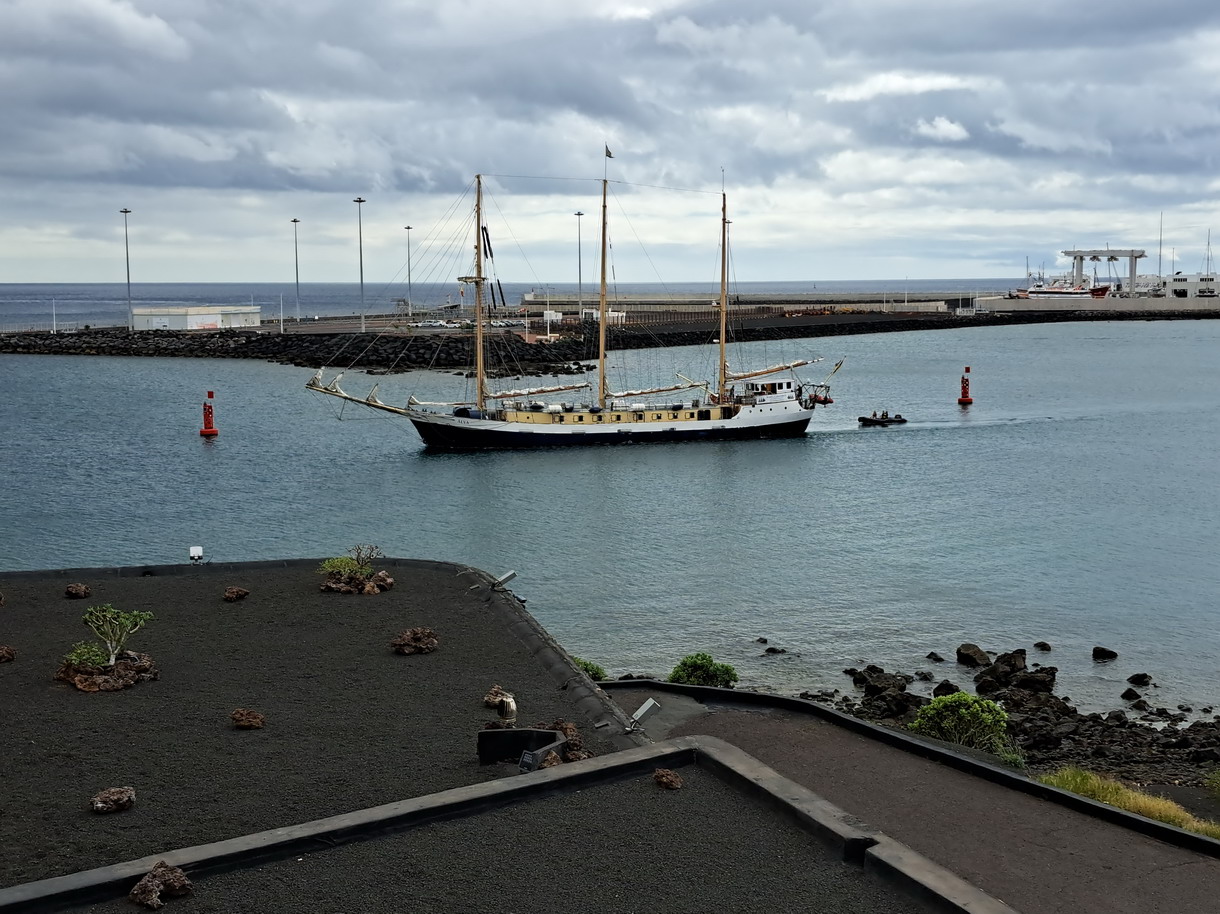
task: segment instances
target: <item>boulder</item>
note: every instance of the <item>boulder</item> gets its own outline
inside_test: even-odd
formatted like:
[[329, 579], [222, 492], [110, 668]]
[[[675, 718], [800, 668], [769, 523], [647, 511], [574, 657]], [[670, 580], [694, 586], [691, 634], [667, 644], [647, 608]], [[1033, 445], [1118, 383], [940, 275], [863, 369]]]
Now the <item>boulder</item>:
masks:
[[65, 596], [70, 599], [87, 599], [91, 594], [91, 590], [86, 584], [80, 583], [70, 583], [65, 590]]
[[249, 595], [250, 591], [241, 587], [231, 586], [224, 591], [223, 598], [226, 602], [236, 602], [243, 599]]
[[7, 645], [0, 645], [0, 663], [15, 661], [16, 653], [15, 649]]
[[1034, 648], [1040, 651], [1048, 652], [1052, 650], [1052, 646], [1048, 642], [1044, 641], [1039, 641], [1034, 643]]
[[944, 679], [935, 686], [932, 692], [933, 696], [940, 697], [962, 691], [957, 685], [946, 679]]
[[985, 680], [992, 680], [996, 684], [992, 691], [1012, 685], [1014, 676], [1026, 670], [1026, 653], [1024, 649], [1019, 649], [1015, 651], [998, 655], [995, 660], [976, 674], [975, 681], [980, 684]]
[[940, 655], [935, 651], [931, 651], [926, 655], [926, 659], [933, 661], [931, 662], [939, 663], [944, 662], [944, 657]]
[[934, 678], [931, 672], [927, 671], [917, 671], [915, 674], [915, 679], [919, 681], [930, 682]]
[[970, 643], [963, 643], [956, 649], [956, 659], [958, 663], [968, 667], [985, 667], [991, 664], [991, 658], [978, 645]]
[[90, 667], [78, 667], [65, 662], [54, 675], [54, 680], [67, 682], [84, 692], [115, 691], [132, 686], [140, 682], [159, 680], [159, 671], [150, 655], [129, 651], [121, 651], [117, 656], [115, 666], [98, 668]]
[[1096, 662], [1108, 662], [1117, 659], [1118, 655], [1116, 651], [1102, 646], [1095, 646], [1092, 650], [1092, 659]]
[[1152, 681], [1151, 675], [1145, 672], [1133, 674], [1127, 678], [1127, 682], [1134, 686], [1143, 687], [1148, 687]]
[[1011, 687], [1025, 691], [1049, 694], [1053, 692], [1057, 673], [1057, 667], [1051, 666], [1045, 666], [1033, 671], [1028, 670], [1017, 673], [1012, 679]]
[[771, 655], [786, 654], [787, 650], [782, 648], [778, 648], [773, 646], [769, 646], [765, 648], [764, 654]]
[[882, 672], [874, 675], [864, 682], [863, 689], [866, 697], [873, 697], [889, 691], [905, 692], [908, 681], [906, 677], [896, 674]]
[[1120, 698], [1125, 701], [1136, 701], [1142, 697], [1140, 693], [1133, 688], [1128, 687], [1121, 695]]
[[128, 786], [124, 787], [113, 787], [102, 790], [91, 799], [90, 807], [93, 812], [99, 814], [107, 814], [128, 809], [134, 805], [136, 795], [133, 787]]

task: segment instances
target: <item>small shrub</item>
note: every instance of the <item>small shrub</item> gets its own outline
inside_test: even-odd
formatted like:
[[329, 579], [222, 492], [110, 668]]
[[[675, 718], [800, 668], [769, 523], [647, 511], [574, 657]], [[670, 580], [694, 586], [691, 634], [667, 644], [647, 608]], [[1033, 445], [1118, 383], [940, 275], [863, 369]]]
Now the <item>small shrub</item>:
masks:
[[154, 618], [152, 612], [140, 611], [120, 611], [111, 604], [89, 607], [82, 619], [104, 644], [108, 653], [108, 659], [103, 665], [114, 666], [118, 653], [123, 649], [129, 637]]
[[63, 658], [63, 662], [67, 665], [79, 668], [103, 667], [107, 666], [107, 655], [97, 643], [82, 641], [76, 643]]
[[909, 729], [922, 735], [994, 753], [1014, 748], [1007, 734], [1007, 715], [1001, 707], [992, 701], [962, 691], [936, 698], [919, 710]]
[[573, 660], [577, 667], [587, 674], [589, 678], [595, 681], [607, 680], [609, 677], [606, 670], [602, 667], [594, 662], [583, 659], [579, 657], [573, 656]]
[[317, 570], [318, 573], [331, 577], [341, 577], [360, 572], [360, 565], [352, 556], [340, 556], [327, 559], [321, 563]]
[[669, 682], [695, 685], [731, 688], [740, 678], [732, 665], [715, 662], [711, 655], [703, 652], [687, 655], [675, 666], [668, 678]]
[[1211, 772], [1205, 779], [1205, 787], [1213, 797], [1220, 799], [1220, 768]]

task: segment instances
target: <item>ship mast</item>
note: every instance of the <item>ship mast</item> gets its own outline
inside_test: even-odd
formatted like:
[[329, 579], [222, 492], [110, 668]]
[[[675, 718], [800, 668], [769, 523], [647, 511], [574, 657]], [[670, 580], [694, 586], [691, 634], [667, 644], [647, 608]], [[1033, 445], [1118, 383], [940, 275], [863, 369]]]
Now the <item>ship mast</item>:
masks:
[[485, 371], [483, 337], [483, 248], [484, 242], [483, 233], [482, 178], [481, 174], [476, 176], [475, 224], [475, 274], [473, 278], [475, 289], [475, 345], [476, 391], [476, 406], [481, 414], [485, 408]]
[[606, 409], [606, 394], [607, 390], [606, 377], [607, 304], [607, 198], [608, 180], [604, 178], [601, 213], [601, 254], [600, 277], [599, 311], [598, 372], [598, 404], [602, 409]]
[[719, 304], [719, 362], [717, 383], [719, 403], [725, 403], [727, 395], [727, 379], [728, 375], [727, 352], [727, 249], [729, 220], [727, 220], [727, 195], [722, 192], [721, 274]]

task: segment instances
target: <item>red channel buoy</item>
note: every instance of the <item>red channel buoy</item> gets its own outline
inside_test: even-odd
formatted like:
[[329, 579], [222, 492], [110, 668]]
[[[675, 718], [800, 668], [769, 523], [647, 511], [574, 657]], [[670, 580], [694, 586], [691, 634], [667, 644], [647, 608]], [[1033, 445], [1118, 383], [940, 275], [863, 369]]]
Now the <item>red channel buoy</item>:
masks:
[[961, 394], [957, 401], [960, 406], [967, 406], [972, 404], [973, 400], [970, 395], [970, 381], [969, 374], [971, 369], [967, 365], [961, 378]]
[[214, 425], [214, 416], [213, 405], [210, 401], [214, 395], [213, 391], [207, 391], [208, 400], [203, 403], [203, 426], [200, 430], [199, 435], [206, 438], [211, 438], [218, 435], [218, 430]]

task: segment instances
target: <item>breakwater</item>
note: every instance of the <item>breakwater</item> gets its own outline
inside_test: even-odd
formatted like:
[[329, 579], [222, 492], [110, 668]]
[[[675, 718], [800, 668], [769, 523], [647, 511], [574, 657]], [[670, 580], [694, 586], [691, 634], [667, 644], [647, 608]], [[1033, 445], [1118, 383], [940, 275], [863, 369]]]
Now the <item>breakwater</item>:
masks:
[[[131, 331], [124, 329], [98, 329], [71, 333], [35, 332], [0, 334], [0, 353], [253, 359], [305, 367], [340, 366], [395, 372], [423, 369], [460, 369], [474, 364], [472, 332], [388, 332], [379, 334], [351, 332], [275, 332], [267, 330], [173, 331]], [[741, 342], [875, 333], [999, 326], [1049, 322], [1214, 319], [1220, 317], [1220, 311], [1134, 312], [1017, 313], [959, 316], [940, 314], [901, 315], [875, 313], [756, 318], [734, 321], [731, 338]], [[530, 342], [514, 332], [493, 332], [487, 338], [495, 347], [502, 372], [554, 371], [556, 367], [596, 357], [596, 324], [589, 324], [581, 331], [548, 343]], [[718, 334], [711, 321], [690, 321], [657, 326], [612, 328], [608, 334], [609, 349], [619, 350], [707, 344]]]

